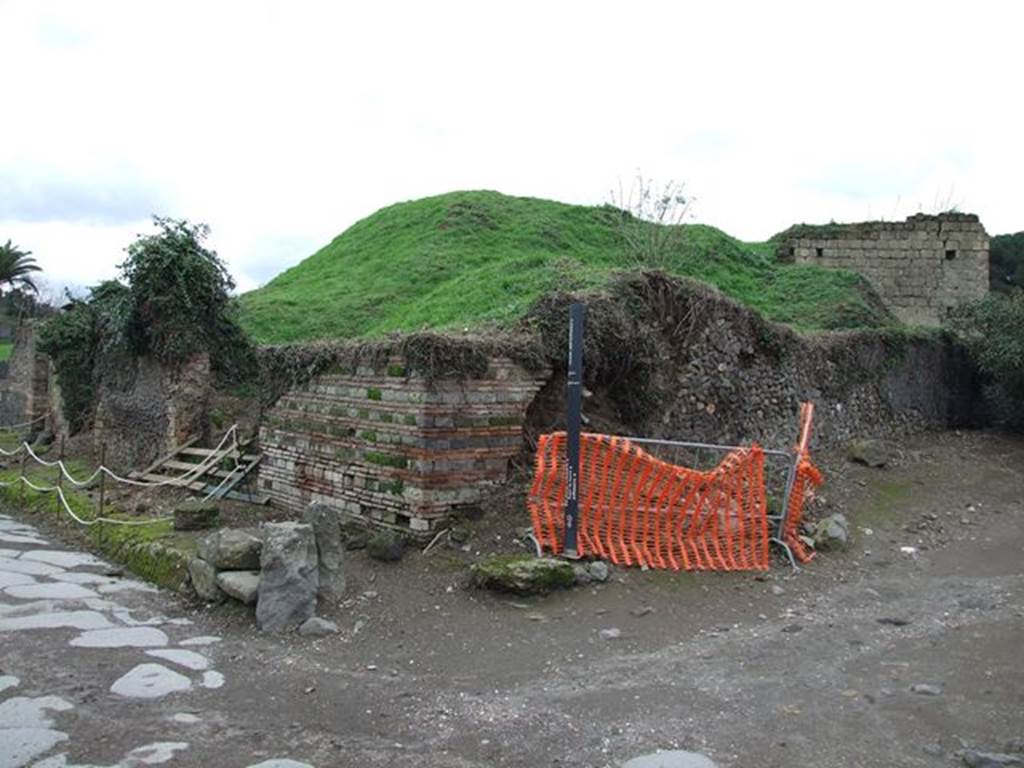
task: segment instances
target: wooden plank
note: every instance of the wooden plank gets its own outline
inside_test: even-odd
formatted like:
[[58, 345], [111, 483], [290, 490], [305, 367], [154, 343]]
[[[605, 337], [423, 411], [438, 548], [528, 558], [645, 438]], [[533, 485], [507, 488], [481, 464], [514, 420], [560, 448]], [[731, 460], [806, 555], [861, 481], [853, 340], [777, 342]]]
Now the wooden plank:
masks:
[[220, 491], [214, 495], [218, 497], [223, 496], [232, 491], [258, 464], [262, 458], [262, 455], [242, 468], [236, 468], [237, 475], [232, 479], [228, 480]]
[[203, 490], [206, 486], [203, 482], [197, 481], [191, 481], [187, 483], [177, 482], [178, 478], [155, 474], [146, 474], [140, 479], [156, 482], [163, 482], [168, 483], [168, 487], [174, 487], [185, 488], [190, 490], [199, 491]]
[[159, 467], [162, 463], [175, 457], [180, 451], [187, 450], [198, 440], [198, 436], [190, 439], [180, 446], [176, 447], [173, 451], [159, 459], [142, 471], [137, 471], [130, 473], [129, 477], [136, 477], [146, 475]]
[[195, 470], [201, 466], [198, 464], [171, 460], [166, 462], [162, 465], [161, 469], [165, 468], [185, 470], [186, 474], [191, 473], [198, 477], [209, 475], [213, 475], [222, 478], [230, 476], [233, 472], [230, 470], [226, 470], [213, 467], [207, 467], [205, 471], [200, 473], [195, 473]]

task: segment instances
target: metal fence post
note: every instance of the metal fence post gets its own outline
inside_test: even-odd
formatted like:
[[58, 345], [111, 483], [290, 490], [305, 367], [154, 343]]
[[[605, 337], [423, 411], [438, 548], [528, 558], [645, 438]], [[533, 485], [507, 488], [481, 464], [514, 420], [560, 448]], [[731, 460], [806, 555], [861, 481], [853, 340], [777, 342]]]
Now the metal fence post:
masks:
[[563, 553], [566, 558], [579, 558], [578, 543], [578, 526], [579, 510], [578, 499], [580, 464], [580, 439], [582, 416], [583, 346], [583, 336], [585, 317], [585, 305], [577, 302], [570, 306], [568, 366], [567, 373], [567, 460], [566, 475], [567, 489], [565, 507], [565, 533]]

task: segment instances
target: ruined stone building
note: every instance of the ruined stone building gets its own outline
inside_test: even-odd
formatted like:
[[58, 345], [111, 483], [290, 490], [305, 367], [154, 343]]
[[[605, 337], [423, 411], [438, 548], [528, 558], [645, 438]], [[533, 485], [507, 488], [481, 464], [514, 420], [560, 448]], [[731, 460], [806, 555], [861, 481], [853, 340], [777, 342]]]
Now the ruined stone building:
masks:
[[868, 280], [891, 311], [905, 324], [938, 325], [953, 306], [963, 301], [984, 297], [989, 289], [989, 237], [976, 215], [950, 212], [937, 215], [916, 214], [901, 222], [870, 222], [847, 224], [797, 225], [779, 235], [777, 255], [781, 260], [857, 271]]

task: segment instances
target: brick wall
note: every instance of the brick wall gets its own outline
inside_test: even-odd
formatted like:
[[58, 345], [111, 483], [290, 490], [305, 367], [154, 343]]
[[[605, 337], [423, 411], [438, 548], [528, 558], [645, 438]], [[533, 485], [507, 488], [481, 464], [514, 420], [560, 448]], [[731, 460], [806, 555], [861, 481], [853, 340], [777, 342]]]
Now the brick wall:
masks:
[[905, 323], [937, 326], [950, 308], [962, 301], [986, 296], [989, 286], [989, 238], [977, 216], [972, 214], [947, 213], [934, 216], [920, 214], [910, 217], [904, 222], [874, 222], [817, 226], [798, 225], [781, 234], [780, 258], [798, 263], [848, 269], [861, 273], [872, 285], [892, 312]]
[[408, 374], [403, 359], [393, 356], [376, 367], [336, 368], [285, 394], [265, 415], [259, 434], [264, 457], [259, 470], [259, 488], [277, 504], [297, 512], [315, 500], [335, 506], [348, 517], [373, 525], [396, 528], [426, 537], [452, 512], [477, 504], [485, 487], [505, 479], [509, 459], [521, 449], [525, 411], [547, 376], [529, 373], [506, 358], [494, 358], [482, 378], [428, 382], [422, 376]]

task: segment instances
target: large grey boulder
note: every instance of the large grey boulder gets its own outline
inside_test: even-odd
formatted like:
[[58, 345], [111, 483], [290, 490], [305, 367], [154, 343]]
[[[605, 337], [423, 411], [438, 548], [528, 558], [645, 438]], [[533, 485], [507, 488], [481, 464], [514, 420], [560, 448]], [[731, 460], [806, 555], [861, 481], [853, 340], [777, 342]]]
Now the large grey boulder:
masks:
[[218, 587], [229, 596], [247, 605], [255, 604], [257, 598], [261, 572], [249, 570], [243, 571], [222, 571], [217, 574], [216, 581]]
[[328, 602], [338, 602], [344, 595], [346, 582], [343, 566], [344, 549], [341, 542], [339, 518], [336, 509], [323, 504], [312, 504], [304, 511], [304, 522], [310, 525], [313, 531], [318, 557], [318, 595], [321, 600]]
[[225, 595], [216, 584], [216, 569], [204, 559], [198, 558], [193, 558], [189, 561], [188, 569], [192, 585], [199, 597], [204, 600], [212, 602], [221, 602], [225, 599]]
[[256, 570], [260, 568], [260, 557], [262, 546], [260, 539], [244, 531], [236, 529], [222, 529], [206, 536], [198, 543], [198, 555], [219, 570]]
[[296, 628], [314, 615], [318, 585], [318, 556], [312, 527], [307, 524], [293, 522], [265, 523], [263, 529], [264, 536], [256, 613], [257, 624], [263, 631], [278, 632]]

